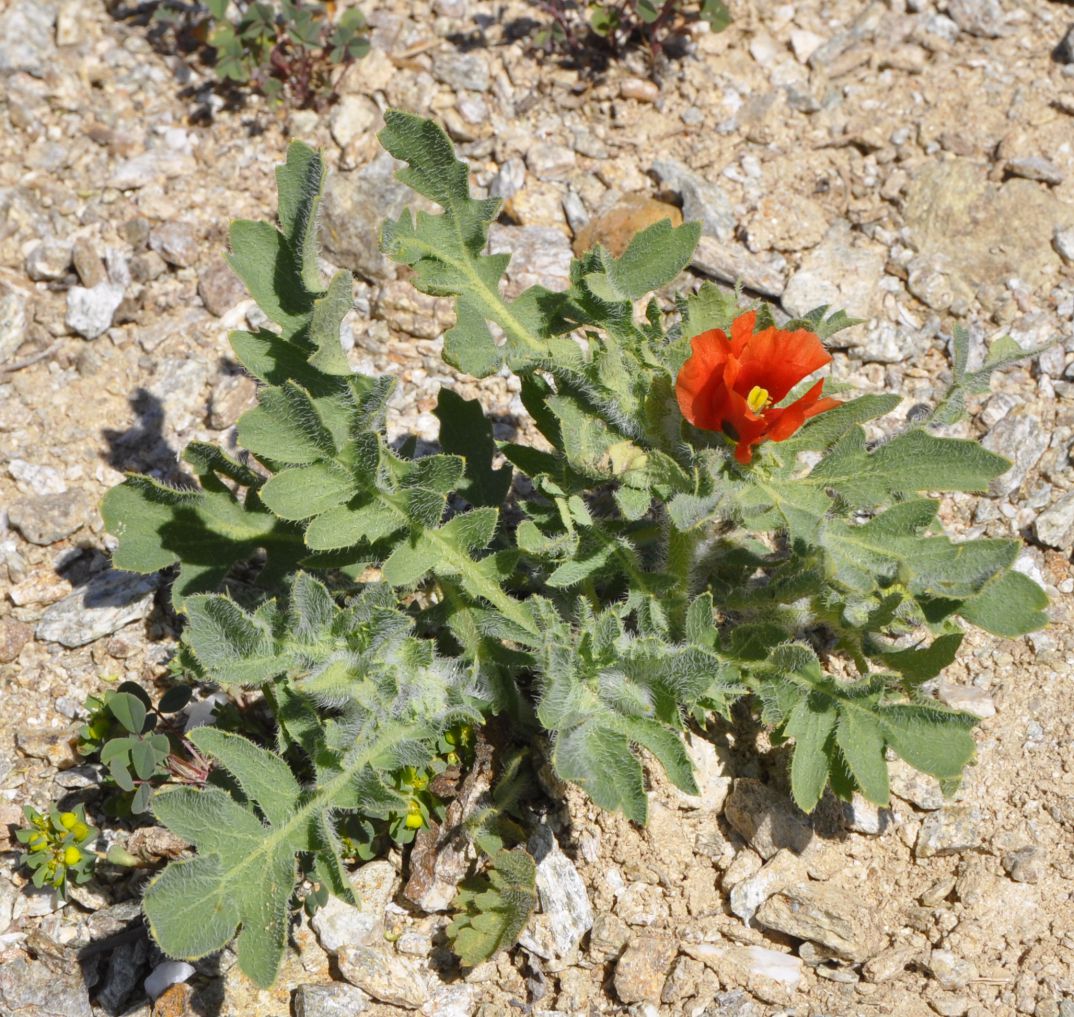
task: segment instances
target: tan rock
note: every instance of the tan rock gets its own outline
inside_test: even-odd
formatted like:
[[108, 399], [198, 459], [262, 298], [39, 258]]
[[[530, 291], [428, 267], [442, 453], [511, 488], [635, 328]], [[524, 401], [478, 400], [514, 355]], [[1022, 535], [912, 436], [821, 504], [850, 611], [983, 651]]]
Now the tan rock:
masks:
[[1014, 275], [1034, 291], [1044, 289], [1060, 270], [1060, 258], [1052, 246], [1039, 238], [1051, 236], [1055, 228], [1074, 225], [1074, 209], [1032, 181], [1014, 178], [998, 186], [990, 182], [983, 167], [967, 159], [958, 158], [930, 164], [919, 171], [907, 188], [904, 217], [914, 244], [923, 255], [941, 255], [947, 260], [949, 281], [957, 296], [972, 297], [982, 288], [1001, 286]]
[[655, 1003], [660, 1001], [665, 981], [678, 951], [677, 942], [666, 936], [650, 934], [634, 937], [615, 965], [614, 987], [621, 1001], [628, 1004], [644, 1002]]
[[717, 974], [724, 988], [743, 988], [764, 1001], [776, 1005], [786, 1005], [802, 980], [802, 961], [794, 955], [758, 946], [747, 946], [724, 942], [714, 943], [683, 944], [681, 948], [687, 955], [702, 962]]
[[580, 256], [600, 242], [612, 255], [619, 257], [636, 234], [662, 220], [670, 219], [674, 227], [683, 222], [681, 210], [675, 206], [655, 199], [643, 194], [627, 194], [609, 210], [589, 221], [576, 235], [573, 247], [575, 254]]
[[428, 999], [430, 988], [426, 974], [414, 960], [390, 952], [383, 948], [360, 946], [345, 946], [336, 954], [340, 972], [347, 980], [378, 1001], [410, 1009], [417, 1009]]
[[789, 252], [799, 251], [814, 247], [821, 242], [828, 227], [828, 219], [824, 210], [818, 203], [802, 194], [776, 194], [765, 195], [746, 225], [747, 245], [753, 253], [774, 250]]
[[876, 924], [876, 917], [872, 909], [853, 890], [833, 884], [800, 883], [785, 887], [770, 896], [756, 911], [756, 921], [763, 926], [825, 947], [838, 957], [855, 962], [867, 960], [878, 952], [884, 944]]

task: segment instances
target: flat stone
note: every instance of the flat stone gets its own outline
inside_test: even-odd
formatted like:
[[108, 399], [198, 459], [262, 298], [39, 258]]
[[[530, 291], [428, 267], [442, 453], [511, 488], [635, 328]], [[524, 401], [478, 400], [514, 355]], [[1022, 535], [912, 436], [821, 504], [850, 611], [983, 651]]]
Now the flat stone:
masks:
[[957, 684], [941, 679], [935, 682], [937, 698], [948, 707], [971, 714], [981, 719], [987, 719], [996, 715], [995, 702], [986, 690], [971, 685], [967, 686]]
[[982, 38], [997, 38], [1007, 34], [1009, 30], [1006, 21], [1006, 16], [999, 0], [947, 0], [947, 14], [963, 32]]
[[25, 72], [37, 77], [45, 76], [55, 57], [54, 32], [53, 28], [56, 17], [56, 5], [50, 0], [14, 0], [0, 16], [0, 73]]
[[692, 795], [677, 789], [675, 795], [680, 807], [718, 814], [723, 808], [733, 783], [732, 770], [730, 763], [713, 742], [696, 735], [688, 734], [684, 738], [686, 750], [692, 765], [699, 795]]
[[49, 763], [58, 770], [65, 770], [74, 767], [81, 759], [75, 748], [75, 733], [70, 731], [34, 728], [27, 728], [16, 731], [16, 746], [23, 755], [43, 760]]
[[994, 426], [985, 437], [982, 443], [984, 447], [1005, 457], [1012, 462], [1011, 469], [993, 479], [990, 485], [990, 492], [998, 496], [1008, 496], [1019, 489], [1029, 473], [1047, 451], [1051, 436], [1048, 428], [1044, 427], [1041, 418], [1022, 407], [1016, 407]]
[[673, 962], [678, 953], [678, 946], [674, 939], [664, 935], [644, 934], [633, 938], [616, 963], [613, 983], [617, 995], [623, 1003], [659, 1003], [664, 985]]
[[332, 109], [329, 120], [332, 137], [340, 147], [345, 149], [357, 141], [367, 137], [377, 130], [382, 121], [380, 109], [371, 99], [364, 95], [350, 94], [342, 97]]
[[540, 825], [529, 838], [528, 849], [537, 862], [536, 882], [540, 903], [540, 912], [534, 915], [519, 940], [522, 945], [548, 960], [560, 960], [572, 956], [582, 938], [593, 927], [594, 917], [585, 884], [574, 865], [560, 849], [550, 829]]
[[912, 947], [894, 945], [877, 954], [864, 964], [862, 971], [866, 981], [875, 984], [879, 984], [890, 980], [902, 974], [906, 968], [919, 959], [920, 951]]
[[0, 619], [0, 664], [11, 663], [17, 659], [23, 647], [29, 642], [33, 635], [33, 627], [9, 617]]
[[28, 289], [0, 275], [0, 365], [14, 356], [27, 337], [32, 314], [33, 297]]
[[800, 316], [822, 305], [835, 309], [843, 309], [852, 317], [866, 319], [872, 317], [878, 305], [880, 295], [878, 287], [886, 263], [887, 251], [880, 245], [851, 230], [845, 221], [839, 220], [829, 229], [821, 242], [805, 256], [800, 267], [788, 281], [782, 296], [783, 307], [793, 316]]
[[786, 848], [799, 854], [807, 848], [813, 839], [813, 830], [808, 817], [795, 806], [791, 800], [770, 786], [752, 778], [740, 778], [735, 781], [724, 808], [724, 814], [731, 826], [766, 860], [772, 858], [780, 849]]
[[782, 194], [763, 196], [755, 211], [746, 224], [747, 245], [754, 254], [774, 249], [783, 252], [798, 252], [814, 247], [822, 241], [828, 228], [828, 216], [819, 204], [806, 196], [796, 194], [792, 196]]
[[595, 918], [590, 931], [588, 952], [598, 963], [605, 963], [618, 957], [630, 939], [630, 930], [624, 921], [615, 914], [610, 912], [598, 914]]
[[963, 853], [980, 847], [982, 838], [980, 829], [981, 811], [976, 805], [948, 805], [926, 817], [920, 828], [915, 846], [915, 855], [920, 858]]
[[949, 950], [933, 949], [930, 953], [927, 965], [930, 974], [945, 990], [956, 990], [964, 988], [973, 980], [977, 978], [978, 972], [975, 964], [970, 961], [958, 957]]
[[675, 206], [643, 194], [629, 194], [623, 196], [616, 204], [601, 214], [589, 219], [576, 235], [573, 245], [574, 254], [580, 256], [599, 244], [605, 247], [613, 257], [618, 257], [625, 251], [636, 234], [662, 220], [669, 219], [674, 227], [683, 223], [683, 213]]
[[854, 794], [852, 800], [842, 804], [843, 820], [847, 829], [861, 834], [875, 836], [883, 834], [893, 827], [892, 810], [875, 805], [858, 794]]
[[1055, 186], [1062, 183], [1065, 178], [1064, 174], [1056, 165], [1046, 158], [1039, 156], [1030, 156], [1010, 159], [1006, 164], [1007, 172], [1014, 176]]
[[479, 52], [461, 53], [453, 49], [440, 49], [434, 57], [432, 64], [432, 73], [436, 79], [450, 86], [455, 90], [467, 90], [481, 92], [489, 91], [490, 77], [486, 58]]
[[429, 997], [430, 984], [427, 974], [415, 960], [392, 953], [382, 947], [347, 945], [336, 954], [339, 971], [347, 981], [378, 1001], [409, 1009], [418, 1009]]
[[875, 912], [862, 898], [860, 892], [831, 883], [811, 883], [805, 882], [783, 887], [767, 898], [757, 911], [755, 918], [759, 925], [820, 945], [839, 957], [852, 962], [862, 962], [878, 952], [884, 944], [876, 926]]
[[192, 226], [183, 222], [168, 222], [154, 229], [151, 233], [149, 241], [150, 248], [169, 264], [180, 268], [192, 266], [196, 261], [198, 253], [197, 237]]
[[369, 996], [361, 989], [356, 986], [340, 982], [300, 985], [295, 991], [293, 998], [294, 1017], [349, 1017], [365, 1012], [370, 1006]]
[[754, 874], [734, 884], [731, 890], [729, 902], [731, 911], [749, 925], [759, 907], [773, 894], [788, 884], [804, 882], [807, 878], [806, 866], [799, 856], [785, 849], [781, 849]]
[[109, 570], [95, 576], [86, 584], [46, 609], [34, 632], [38, 640], [59, 643], [70, 648], [86, 645], [148, 615], [152, 607], [154, 594], [161, 581], [158, 574], [146, 576]]
[[710, 236], [702, 236], [694, 252], [691, 264], [694, 269], [706, 275], [732, 285], [742, 284], [745, 289], [764, 296], [779, 298], [784, 292], [787, 280], [783, 266], [786, 262], [779, 256], [764, 258], [753, 254], [741, 245], [734, 242], [723, 243]]
[[529, 169], [539, 180], [560, 180], [570, 175], [575, 168], [576, 160], [574, 151], [566, 146], [545, 142], [538, 142], [530, 146], [525, 154], [526, 162]]
[[78, 530], [86, 521], [86, 511], [85, 498], [79, 490], [69, 490], [61, 493], [31, 496], [14, 500], [9, 509], [10, 523], [31, 543], [41, 546], [48, 546], [63, 539]]
[[980, 297], [987, 311], [995, 298], [986, 295], [993, 289], [999, 291], [1012, 276], [1022, 280], [1030, 290], [1046, 290], [1060, 269], [1060, 259], [1053, 246], [1040, 240], [1052, 236], [1055, 229], [1074, 227], [1074, 209], [1034, 182], [1013, 177], [1000, 185], [990, 183], [985, 169], [970, 159], [955, 158], [930, 162], [917, 171], [907, 188], [903, 214], [914, 247], [924, 256], [942, 258], [954, 296], [969, 300]]
[[1069, 263], [1074, 263], [1074, 227], [1070, 227], [1065, 229], [1056, 228], [1053, 235], [1053, 244], [1056, 250], [1064, 260]]
[[1047, 870], [1047, 858], [1043, 848], [1033, 845], [1028, 845], [1005, 853], [1002, 858], [1003, 867], [1014, 882], [1036, 884], [1043, 878]]
[[102, 258], [98, 252], [96, 246], [87, 238], [81, 237], [74, 242], [71, 251], [71, 261], [83, 286], [87, 288], [92, 288], [107, 280], [107, 272]]
[[26, 256], [25, 269], [30, 278], [35, 281], [56, 281], [65, 277], [72, 265], [72, 244], [46, 240], [35, 245]]
[[149, 185], [196, 172], [197, 167], [194, 159], [189, 154], [161, 148], [150, 150], [139, 155], [123, 160], [116, 165], [108, 182], [108, 186], [124, 191], [140, 189]]
[[933, 778], [918, 771], [901, 760], [894, 760], [888, 764], [889, 780], [892, 794], [912, 804], [921, 810], [932, 811], [940, 809], [944, 806], [944, 798], [938, 782]]
[[717, 184], [707, 180], [684, 164], [675, 159], [661, 159], [653, 162], [653, 172], [662, 185], [678, 193], [682, 201], [682, 218], [686, 221], [696, 221], [701, 224], [703, 235], [712, 237], [720, 241], [729, 241], [734, 231], [736, 221], [733, 206], [724, 190]]
[[764, 1001], [777, 1005], [786, 1005], [802, 980], [802, 961], [796, 956], [762, 947], [721, 942], [717, 943], [682, 943], [681, 952], [703, 963], [717, 974], [724, 989], [743, 988]]
[[72, 963], [64, 967], [50, 967], [40, 961], [19, 956], [0, 965], [0, 1012], [7, 1017], [92, 1017], [92, 1011], [85, 982], [78, 964]]
[[397, 876], [394, 866], [384, 860], [374, 860], [360, 867], [352, 876], [350, 881], [357, 905], [351, 905], [334, 896], [311, 917], [310, 924], [324, 950], [333, 956], [345, 945], [372, 945], [383, 937], [383, 925], [384, 911], [394, 892]]
[[510, 299], [534, 285], [541, 285], [553, 291], [565, 290], [569, 283], [569, 269], [571, 261], [571, 247], [564, 233], [554, 227], [540, 226], [515, 227], [493, 223], [489, 231], [489, 253], [511, 253], [511, 259], [506, 271], [504, 293]]
[[384, 152], [361, 170], [329, 174], [322, 205], [321, 237], [326, 256], [335, 264], [353, 271], [371, 281], [394, 277], [393, 263], [379, 251], [379, 236], [382, 223], [389, 218], [397, 218], [405, 207], [419, 205], [410, 189], [395, 179], [395, 171], [403, 165]]
[[1043, 544], [1069, 552], [1074, 546], [1074, 490], [1062, 496], [1039, 515], [1034, 524], [1037, 537]]
[[246, 288], [224, 258], [217, 258], [198, 274], [198, 293], [207, 310], [216, 317], [222, 317], [247, 297]]

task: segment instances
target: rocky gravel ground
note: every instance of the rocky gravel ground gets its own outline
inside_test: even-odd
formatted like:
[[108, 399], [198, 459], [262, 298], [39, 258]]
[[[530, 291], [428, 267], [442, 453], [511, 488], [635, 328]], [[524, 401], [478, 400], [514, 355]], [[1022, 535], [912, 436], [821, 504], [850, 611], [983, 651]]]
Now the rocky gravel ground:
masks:
[[[0, 1014], [22, 1017], [113, 1015], [440, 1015], [560, 1014], [1049, 1017], [1074, 1016], [1074, 630], [1072, 622], [1074, 519], [1074, 7], [1044, 0], [731, 1], [735, 23], [721, 35], [697, 31], [653, 79], [640, 53], [601, 69], [584, 55], [579, 68], [533, 51], [525, 34], [544, 15], [523, 2], [376, 0], [371, 55], [342, 74], [339, 101], [322, 114], [223, 103], [203, 70], [151, 47], [144, 28], [91, 0], [2, 0], [0, 21], [0, 805]], [[951, 497], [945, 516], [960, 535], [1019, 536], [1028, 542], [1019, 566], [1050, 591], [1052, 625], [1029, 639], [1005, 642], [972, 635], [934, 694], [980, 716], [978, 760], [953, 801], [910, 771], [895, 767], [891, 809], [826, 802], [812, 822], [789, 804], [782, 758], [739, 739], [693, 744], [703, 793], [689, 800], [652, 775], [652, 823], [642, 831], [571, 791], [535, 834], [542, 907], [518, 948], [460, 978], [445, 965], [442, 910], [423, 915], [403, 895], [403, 859], [394, 855], [356, 872], [362, 910], [335, 904], [299, 926], [278, 987], [260, 993], [239, 975], [230, 952], [190, 968], [163, 965], [137, 915], [138, 880], [104, 872], [67, 902], [27, 889], [9, 840], [23, 804], [94, 795], [95, 775], [71, 749], [85, 696], [125, 677], [152, 686], [164, 672], [176, 632], [155, 580], [111, 573], [98, 500], [128, 469], [176, 479], [178, 451], [193, 438], [234, 444], [234, 423], [255, 392], [230, 359], [226, 333], [257, 315], [224, 262], [228, 219], [266, 217], [274, 206], [273, 170], [291, 137], [319, 144], [333, 168], [322, 216], [326, 261], [355, 271], [355, 308], [343, 336], [357, 369], [400, 377], [390, 428], [435, 440], [438, 387], [479, 394], [505, 436], [527, 425], [510, 379], [460, 379], [439, 360], [450, 305], [419, 294], [375, 250], [378, 223], [410, 200], [374, 139], [387, 106], [439, 116], [472, 167], [475, 186], [506, 200], [491, 246], [513, 252], [509, 284], [563, 286], [571, 253], [598, 238], [614, 248], [644, 223], [680, 213], [705, 225], [693, 272], [769, 298], [790, 314], [831, 302], [868, 322], [842, 335], [834, 375], [852, 389], [901, 392], [908, 407], [937, 397], [949, 372], [945, 344], [956, 321], [969, 328], [976, 348], [1006, 332], [1027, 348], [1054, 343], [1032, 363], [1003, 371], [962, 429], [1015, 462], [987, 498]]]

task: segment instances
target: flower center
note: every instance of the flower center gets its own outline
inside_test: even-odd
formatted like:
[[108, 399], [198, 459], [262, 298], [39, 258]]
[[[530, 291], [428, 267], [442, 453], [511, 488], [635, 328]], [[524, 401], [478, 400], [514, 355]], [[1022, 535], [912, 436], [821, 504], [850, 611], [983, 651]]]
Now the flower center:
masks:
[[747, 404], [752, 412], [759, 413], [771, 402], [768, 390], [760, 386], [754, 386], [749, 393], [747, 397]]

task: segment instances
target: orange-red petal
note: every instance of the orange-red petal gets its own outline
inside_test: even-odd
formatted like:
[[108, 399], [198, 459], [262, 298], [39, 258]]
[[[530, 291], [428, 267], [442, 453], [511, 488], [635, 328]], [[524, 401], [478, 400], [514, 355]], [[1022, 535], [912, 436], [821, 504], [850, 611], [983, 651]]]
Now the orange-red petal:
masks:
[[782, 332], [774, 328], [768, 328], [754, 335], [745, 346], [741, 355], [742, 367], [736, 387], [741, 391], [747, 391], [757, 384], [767, 389], [773, 402], [779, 402], [802, 379], [830, 363], [831, 357], [817, 336], [809, 331]]
[[729, 340], [721, 330], [713, 329], [692, 338], [691, 345], [692, 353], [680, 371], [676, 383], [676, 394], [681, 412], [688, 421], [698, 427], [711, 430], [720, 430], [720, 423], [714, 416], [717, 389], [723, 385], [724, 368], [730, 353]]

